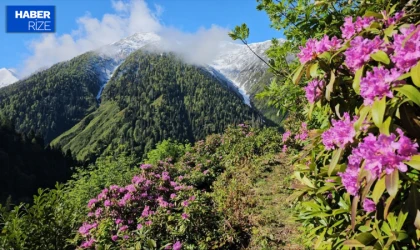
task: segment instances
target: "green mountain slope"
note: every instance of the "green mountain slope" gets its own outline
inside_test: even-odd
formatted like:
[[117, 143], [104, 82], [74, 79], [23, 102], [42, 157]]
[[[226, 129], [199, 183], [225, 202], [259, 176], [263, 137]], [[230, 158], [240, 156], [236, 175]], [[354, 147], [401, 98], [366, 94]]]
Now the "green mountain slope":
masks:
[[261, 119], [255, 111], [243, 103], [242, 97], [228, 86], [222, 83], [206, 70], [181, 62], [174, 54], [157, 54], [141, 51], [137, 51], [130, 55], [116, 71], [104, 90], [101, 98], [102, 102], [99, 108], [94, 112], [85, 117], [82, 121], [53, 141], [52, 146], [61, 148], [65, 151], [70, 150], [77, 159], [83, 161], [92, 161], [104, 152], [114, 152], [123, 144], [125, 150], [140, 157], [153, 148], [156, 143], [165, 139], [170, 138], [180, 141], [193, 141], [204, 138], [206, 135], [222, 131], [230, 124], [236, 124], [248, 121], [256, 125], [261, 123]]
[[18, 132], [27, 133], [33, 131], [38, 135], [42, 136], [45, 142], [49, 142], [56, 137], [73, 126], [89, 113], [96, 109], [97, 105], [96, 97], [101, 85], [101, 78], [96, 67], [105, 61], [93, 53], [86, 53], [69, 61], [57, 64], [48, 69], [35, 74], [24, 80], [4, 88], [0, 88], [0, 110], [15, 126]]

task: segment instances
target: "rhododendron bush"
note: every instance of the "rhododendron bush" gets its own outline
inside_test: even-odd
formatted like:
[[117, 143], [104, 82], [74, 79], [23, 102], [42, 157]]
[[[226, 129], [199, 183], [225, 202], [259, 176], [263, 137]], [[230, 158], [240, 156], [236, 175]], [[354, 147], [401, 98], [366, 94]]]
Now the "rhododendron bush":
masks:
[[[394, 6], [379, 13], [368, 12], [362, 17], [346, 17], [341, 28], [342, 37], [331, 37], [325, 36], [321, 39], [309, 39], [298, 55], [301, 66], [295, 71], [292, 81], [298, 83], [305, 75], [308, 82], [305, 91], [309, 106], [308, 112], [309, 118], [314, 110], [326, 110], [325, 114], [330, 120], [329, 128], [321, 128], [306, 132], [310, 137], [296, 135], [296, 139], [305, 140], [307, 150], [303, 150], [295, 172], [297, 190], [289, 199], [299, 199], [297, 206], [299, 213], [298, 217], [307, 231], [308, 244], [317, 249], [334, 248], [369, 247], [373, 249], [414, 249], [420, 247], [420, 184], [419, 180], [420, 160], [419, 146], [417, 142], [420, 138], [420, 27], [418, 20], [418, 14], [399, 11]], [[291, 135], [287, 132], [284, 137], [286, 142]]]
[[113, 185], [105, 189], [88, 203], [89, 214], [88, 212], [87, 219], [79, 229], [78, 239], [80, 243], [79, 247], [83, 249], [127, 249], [131, 248], [136, 249], [188, 249], [192, 248], [196, 249], [211, 245], [223, 244], [223, 237], [217, 230], [221, 221], [212, 206], [212, 202], [206, 192], [197, 190], [191, 186], [186, 185], [184, 179], [189, 177], [171, 175], [169, 171], [174, 166], [167, 162], [161, 162], [156, 166], [145, 164], [141, 165], [141, 174], [134, 176], [130, 185], [122, 187]]

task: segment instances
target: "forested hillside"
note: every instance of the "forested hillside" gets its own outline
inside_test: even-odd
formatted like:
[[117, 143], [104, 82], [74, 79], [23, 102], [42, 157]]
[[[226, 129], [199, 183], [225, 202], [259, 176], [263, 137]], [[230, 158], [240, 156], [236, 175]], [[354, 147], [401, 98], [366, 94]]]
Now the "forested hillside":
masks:
[[96, 109], [97, 105], [96, 97], [102, 83], [98, 67], [105, 60], [92, 53], [86, 53], [69, 61], [57, 64], [48, 69], [34, 74], [26, 79], [20, 81], [7, 87], [0, 89], [0, 111], [14, 124], [17, 131], [25, 133], [32, 131], [41, 136], [47, 144], [56, 137], [73, 126], [89, 113]]
[[18, 202], [22, 201], [29, 202], [32, 200], [32, 196], [38, 188], [44, 188], [53, 187], [57, 181], [66, 181], [71, 175], [71, 167], [75, 166], [75, 163], [70, 156], [66, 157], [58, 150], [45, 149], [43, 139], [31, 132], [26, 135], [16, 133], [11, 123], [0, 116], [0, 203], [4, 203], [10, 195], [12, 202]]
[[259, 114], [244, 103], [242, 97], [232, 88], [225, 83], [218, 80], [204, 69], [184, 63], [173, 54], [157, 54], [140, 50], [130, 55], [116, 71], [102, 93], [101, 102], [99, 109], [85, 117], [82, 121], [53, 141], [51, 146], [61, 148], [66, 152], [70, 150], [79, 161], [92, 161], [103, 153], [107, 154], [114, 152], [118, 148], [141, 157], [152, 148], [156, 143], [168, 138], [184, 141], [193, 142], [210, 134], [222, 131], [230, 124], [236, 124], [248, 121], [257, 126], [263, 122]]

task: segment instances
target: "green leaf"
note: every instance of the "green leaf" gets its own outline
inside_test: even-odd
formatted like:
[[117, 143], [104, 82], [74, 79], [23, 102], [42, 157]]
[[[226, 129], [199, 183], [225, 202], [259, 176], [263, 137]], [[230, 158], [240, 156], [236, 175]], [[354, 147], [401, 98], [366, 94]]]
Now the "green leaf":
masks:
[[360, 198], [359, 196], [354, 196], [353, 201], [352, 199], [351, 216], [351, 225], [353, 231], [355, 228], [356, 223], [356, 219], [357, 209]]
[[408, 78], [411, 77], [411, 73], [406, 73], [402, 75], [396, 80], [403, 80]]
[[380, 133], [384, 134], [388, 136], [390, 135], [389, 128], [392, 120], [390, 116], [382, 123], [382, 125], [378, 128], [380, 129]]
[[327, 230], [327, 228], [324, 229], [324, 230], [319, 236], [314, 246], [315, 249], [319, 249], [320, 246], [324, 239], [324, 236]]
[[356, 131], [359, 131], [361, 126], [365, 120], [368, 113], [370, 112], [371, 108], [370, 106], [364, 106], [360, 109], [359, 114], [359, 119], [354, 123], [354, 127]]
[[413, 83], [418, 87], [420, 87], [420, 62], [419, 62], [413, 67], [412, 67], [410, 72]]
[[390, 60], [387, 54], [384, 52], [380, 50], [375, 53], [371, 54], [370, 57], [376, 61], [383, 63], [388, 65], [390, 62]]
[[356, 71], [352, 87], [353, 87], [353, 88], [357, 94], [360, 94], [360, 84], [361, 78], [363, 74], [364, 70], [364, 66], [363, 66]]
[[420, 155], [415, 155], [411, 157], [410, 161], [404, 162], [406, 164], [413, 168], [418, 169], [416, 170], [420, 170]]
[[385, 180], [386, 188], [391, 197], [395, 197], [398, 191], [399, 179], [399, 172], [398, 170], [394, 170], [391, 174], [388, 174], [385, 176]]
[[329, 102], [331, 100], [330, 96], [333, 91], [333, 89], [335, 81], [335, 75], [333, 71], [331, 71], [330, 79], [329, 83], [326, 87], [326, 98]]
[[386, 188], [385, 185], [385, 178], [383, 175], [383, 177], [379, 179], [376, 183], [373, 191], [371, 196], [374, 202], [377, 204], [382, 195]]
[[299, 66], [293, 76], [292, 80], [294, 84], [298, 84], [301, 78], [303, 73], [303, 69], [305, 65], [303, 63], [300, 67]]
[[311, 65], [310, 70], [310, 76], [314, 78], [319, 74], [317, 73], [318, 67], [318, 63], [314, 63], [316, 64]]
[[400, 231], [401, 230], [406, 219], [408, 215], [408, 212], [406, 212], [400, 211], [397, 219], [397, 224], [395, 229], [398, 231]]
[[417, 212], [414, 224], [417, 229], [420, 229], [420, 212], [418, 209]]
[[381, 19], [384, 17], [380, 14], [372, 11], [370, 11], [369, 10], [365, 12], [364, 16], [367, 17], [375, 17]]
[[404, 95], [410, 100], [417, 104], [419, 107], [420, 105], [420, 94], [419, 90], [415, 87], [411, 85], [407, 85], [407, 84], [400, 87], [394, 89], [396, 90]]
[[359, 241], [361, 243], [365, 245], [368, 245], [375, 240], [375, 238], [371, 233], [367, 232], [363, 233], [362, 233], [356, 236], [355, 239]]
[[331, 176], [331, 174], [334, 170], [336, 167], [338, 162], [343, 154], [343, 150], [344, 149], [340, 148], [336, 150], [335, 150], [331, 159], [330, 164], [328, 170], [328, 175]]
[[390, 25], [386, 30], [385, 28], [384, 34], [389, 37], [391, 37], [396, 33], [398, 32], [395, 30], [395, 25], [391, 24], [393, 25]]
[[350, 239], [352, 240], [347, 240], [343, 242], [343, 245], [350, 247], [365, 247], [365, 245], [360, 242], [359, 241], [355, 239]]
[[389, 196], [391, 197], [388, 197], [385, 203], [384, 214], [384, 218], [386, 219], [388, 215], [388, 213], [390, 206], [391, 205], [394, 198], [394, 196]]
[[377, 127], [381, 127], [383, 120], [386, 107], [386, 97], [384, 97], [380, 100], [375, 100], [372, 107], [372, 118], [374, 123]]

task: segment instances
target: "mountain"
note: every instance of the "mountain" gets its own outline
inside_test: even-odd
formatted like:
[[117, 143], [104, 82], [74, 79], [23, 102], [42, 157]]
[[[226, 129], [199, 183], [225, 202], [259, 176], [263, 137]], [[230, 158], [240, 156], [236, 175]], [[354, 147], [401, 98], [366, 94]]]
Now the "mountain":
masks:
[[7, 86], [16, 82], [19, 80], [11, 70], [4, 68], [0, 68], [0, 88]]
[[[227, 82], [233, 86], [236, 86], [236, 91], [242, 95], [245, 103], [249, 105], [255, 94], [255, 85], [259, 84], [261, 79], [264, 79], [264, 85], [268, 83], [267, 79], [263, 77], [267, 70], [267, 65], [262, 62], [246, 45], [229, 42], [224, 42], [219, 45], [219, 50], [215, 52], [215, 56], [214, 60], [202, 66], [221, 80]], [[155, 51], [162, 52], [162, 48], [166, 48], [167, 45], [160, 36], [154, 33], [137, 33], [112, 44], [103, 47], [98, 50], [99, 54], [103, 57], [113, 59], [114, 65], [120, 65], [128, 55], [137, 50], [146, 47]], [[252, 50], [266, 60], [265, 52], [271, 45], [271, 41], [256, 43], [252, 43], [248, 45]], [[112, 72], [108, 72], [109, 79]]]
[[231, 43], [223, 43], [221, 46], [220, 53], [218, 53], [214, 61], [208, 64], [213, 68], [219, 72], [236, 85], [242, 91], [248, 96], [255, 84], [258, 84], [262, 77], [267, 72], [267, 65], [258, 58], [252, 51], [254, 52], [266, 60], [265, 52], [271, 45], [271, 41], [264, 41], [266, 42], [254, 43], [249, 44], [250, 49], [246, 45]]
[[92, 161], [101, 155], [117, 153], [122, 150], [141, 157], [151, 149], [158, 142], [170, 138], [180, 141], [187, 141], [192, 142], [202, 139], [207, 135], [223, 131], [229, 124], [237, 124], [247, 121], [257, 126], [263, 122], [258, 113], [244, 103], [242, 98], [230, 84], [222, 81], [210, 73], [205, 68], [185, 63], [176, 55], [172, 53], [155, 53], [148, 50], [138, 50], [128, 56], [122, 64], [118, 67], [105, 87], [101, 97], [101, 104], [98, 109], [88, 115], [71, 129], [59, 136], [51, 143], [52, 147], [62, 148], [64, 152], [69, 151], [80, 161]]
[[96, 98], [101, 87], [103, 78], [102, 70], [109, 64], [109, 60], [104, 59], [91, 51], [66, 62], [59, 63], [46, 70], [36, 73], [29, 77], [16, 83], [0, 89], [0, 112], [15, 125], [16, 130], [21, 133], [28, 133], [31, 131], [42, 137], [47, 144], [53, 139], [76, 124], [84, 117], [97, 108], [98, 103]]

